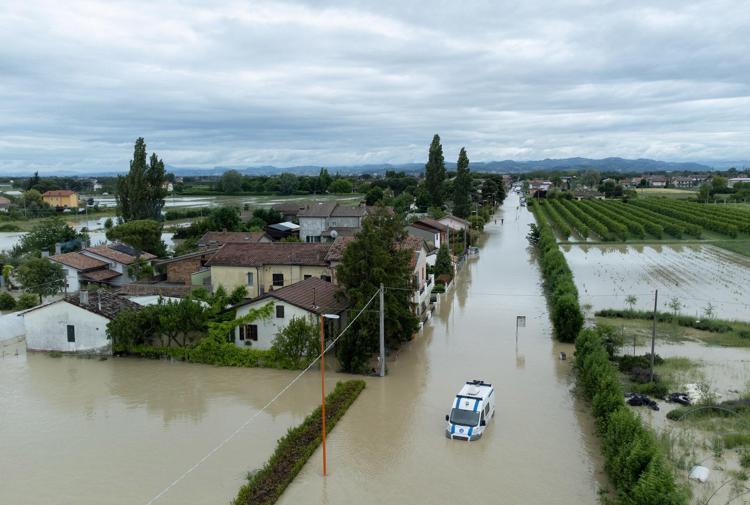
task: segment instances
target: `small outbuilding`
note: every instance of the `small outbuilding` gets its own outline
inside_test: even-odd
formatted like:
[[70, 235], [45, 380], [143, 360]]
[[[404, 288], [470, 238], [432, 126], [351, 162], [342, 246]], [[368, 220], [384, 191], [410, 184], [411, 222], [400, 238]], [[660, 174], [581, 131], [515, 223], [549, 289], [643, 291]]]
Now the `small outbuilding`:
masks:
[[57, 301], [35, 307], [19, 314], [24, 320], [27, 350], [32, 351], [57, 351], [75, 353], [111, 354], [112, 347], [106, 331], [107, 324], [123, 310], [137, 310], [142, 306], [127, 299], [101, 290], [94, 293], [83, 291], [74, 296], [69, 296]]

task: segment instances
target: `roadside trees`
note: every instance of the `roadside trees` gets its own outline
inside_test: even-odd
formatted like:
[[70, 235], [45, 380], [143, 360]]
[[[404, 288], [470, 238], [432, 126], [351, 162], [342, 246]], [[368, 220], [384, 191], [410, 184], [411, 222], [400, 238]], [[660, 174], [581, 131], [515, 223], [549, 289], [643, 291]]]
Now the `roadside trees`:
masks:
[[[381, 283], [387, 288], [384, 295], [385, 309], [385, 336], [386, 346], [392, 348], [411, 338], [419, 323], [412, 311], [412, 271], [410, 263], [413, 252], [400, 246], [406, 235], [400, 219], [382, 207], [364, 219], [362, 229], [344, 251], [342, 261], [337, 270], [337, 277], [351, 306], [351, 314], [357, 314], [377, 292]], [[337, 356], [345, 372], [365, 372], [369, 356], [378, 350], [378, 313], [370, 310], [361, 315], [337, 343]], [[378, 307], [371, 304], [370, 309]]]
[[117, 181], [116, 198], [118, 209], [118, 213], [124, 221], [151, 219], [159, 219], [167, 192], [163, 186], [167, 179], [163, 161], [153, 152], [147, 163], [146, 143], [142, 137], [135, 141], [133, 159], [130, 163], [130, 169], [127, 175], [118, 177]]

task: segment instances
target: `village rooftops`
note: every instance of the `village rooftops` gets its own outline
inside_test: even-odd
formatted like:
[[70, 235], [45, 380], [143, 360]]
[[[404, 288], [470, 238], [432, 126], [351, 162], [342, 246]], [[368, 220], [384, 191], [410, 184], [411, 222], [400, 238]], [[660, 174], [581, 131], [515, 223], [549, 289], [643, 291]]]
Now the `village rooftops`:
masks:
[[64, 197], [73, 195], [75, 192], [71, 190], [49, 190], [51, 191], [47, 191], [41, 196], [46, 197]]
[[63, 301], [110, 319], [114, 319], [122, 310], [138, 310], [142, 307], [136, 303], [107, 291], [101, 290], [92, 293], [69, 295], [60, 300], [34, 307], [24, 312], [25, 314]]
[[410, 259], [410, 267], [413, 268], [416, 266], [418, 255], [422, 248], [429, 252], [429, 248], [427, 247], [426, 242], [423, 238], [412, 235], [407, 235], [401, 243], [399, 247], [403, 250], [408, 250], [413, 252]]
[[298, 217], [320, 218], [335, 217], [362, 217], [368, 212], [365, 206], [347, 206], [341, 205], [335, 202], [318, 202], [309, 204], [303, 209], [298, 212]]
[[207, 266], [223, 266], [256, 267], [266, 265], [292, 265], [327, 266], [326, 256], [332, 244], [281, 242], [272, 243], [245, 243], [241, 244], [231, 243], [226, 244], [207, 262]]
[[355, 238], [354, 236], [338, 236], [331, 245], [325, 258], [327, 262], [340, 262], [343, 258], [344, 252], [346, 248]]
[[429, 218], [422, 218], [410, 224], [413, 226], [424, 229], [430, 229], [439, 231], [443, 232], [447, 231], [449, 227], [445, 224], [433, 219]]
[[316, 314], [331, 313], [340, 313], [348, 307], [348, 303], [337, 296], [339, 289], [336, 285], [315, 277], [311, 277], [302, 281], [271, 291], [257, 298], [242, 304], [254, 303], [262, 299], [275, 298]]
[[89, 270], [96, 270], [108, 267], [108, 263], [85, 255], [78, 252], [70, 252], [68, 253], [50, 256], [49, 259], [75, 269], [81, 272], [85, 272]]
[[270, 239], [265, 232], [230, 232], [208, 231], [199, 239], [198, 244], [199, 247], [206, 247], [219, 246], [228, 243], [255, 243], [260, 242], [265, 238], [268, 242]]
[[[129, 265], [136, 261], [138, 257], [138, 252], [134, 249], [123, 244], [113, 244], [111, 245], [103, 245], [85, 248], [82, 253], [88, 252], [111, 260], [124, 265]], [[148, 261], [156, 258], [156, 256], [145, 251], [140, 254], [140, 258]]]

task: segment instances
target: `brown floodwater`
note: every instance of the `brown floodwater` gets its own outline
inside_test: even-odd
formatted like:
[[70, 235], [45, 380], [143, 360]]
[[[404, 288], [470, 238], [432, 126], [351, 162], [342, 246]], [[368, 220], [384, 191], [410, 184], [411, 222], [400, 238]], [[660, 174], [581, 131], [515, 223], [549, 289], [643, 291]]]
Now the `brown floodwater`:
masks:
[[[329, 476], [323, 479], [320, 449], [280, 499], [280, 504], [409, 503], [450, 504], [463, 503], [542, 504], [596, 504], [598, 489], [602, 484], [599, 450], [587, 408], [572, 397], [570, 361], [559, 361], [560, 350], [572, 355], [572, 347], [552, 341], [546, 305], [541, 293], [539, 271], [529, 254], [525, 238], [531, 218], [523, 208], [516, 221], [517, 199], [510, 197], [504, 207], [505, 225], [490, 223], [479, 258], [470, 261], [461, 272], [455, 285], [443, 296], [433, 317], [412, 343], [404, 347], [390, 363], [387, 379], [372, 381], [329, 438]], [[465, 380], [482, 378], [497, 387], [497, 413], [481, 440], [469, 443], [449, 440], [444, 437], [445, 417], [453, 397]], [[515, 316], [527, 315], [527, 326], [519, 330], [518, 348], [515, 344]]]
[[[455, 283], [441, 299], [433, 317], [412, 342], [389, 358], [389, 374], [385, 379], [369, 378], [367, 388], [329, 437], [329, 476], [324, 480], [319, 449], [281, 499], [284, 504], [415, 503], [595, 504], [599, 487], [604, 487], [599, 450], [588, 408], [573, 397], [570, 361], [559, 361], [560, 350], [572, 355], [572, 346], [553, 342], [537, 266], [529, 253], [525, 238], [532, 217], [510, 196], [504, 207], [505, 225], [490, 223], [479, 257], [468, 262]], [[230, 435], [295, 376], [293, 372], [257, 369], [234, 369], [177, 363], [123, 359], [96, 360], [29, 354], [17, 345], [4, 347], [0, 359], [0, 503], [111, 504], [145, 504]], [[313, 370], [229, 442], [163, 495], [158, 504], [227, 504], [242, 484], [246, 473], [263, 465], [278, 439], [319, 403], [319, 376]], [[497, 413], [482, 439], [469, 443], [444, 438], [444, 417], [463, 381], [480, 378], [496, 385]], [[515, 344], [515, 315], [528, 316]], [[328, 388], [344, 375], [328, 374]]]
[[750, 258], [709, 245], [696, 244], [670, 245], [561, 245], [562, 249], [573, 273], [582, 304], [591, 304], [594, 310], [609, 308], [627, 308], [625, 301], [629, 294], [637, 297], [636, 309], [653, 310], [653, 290], [658, 289], [658, 311], [673, 312], [668, 304], [676, 297], [681, 305], [680, 312], [698, 317], [705, 317], [706, 306], [713, 305], [714, 317], [726, 319], [750, 320]]

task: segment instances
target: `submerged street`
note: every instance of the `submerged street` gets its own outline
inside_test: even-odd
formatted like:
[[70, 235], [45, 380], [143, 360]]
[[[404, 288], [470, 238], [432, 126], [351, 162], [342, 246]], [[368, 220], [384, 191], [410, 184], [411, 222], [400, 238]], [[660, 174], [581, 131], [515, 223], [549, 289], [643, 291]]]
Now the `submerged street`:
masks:
[[[519, 504], [539, 503], [568, 505], [596, 502], [600, 473], [599, 453], [588, 410], [571, 395], [571, 361], [559, 361], [560, 350], [572, 357], [572, 346], [553, 342], [537, 265], [528, 252], [525, 236], [532, 216], [510, 195], [495, 222], [488, 223], [479, 256], [468, 261], [447, 293], [441, 296], [433, 317], [411, 342], [389, 358], [387, 378], [367, 378], [367, 387], [328, 438], [328, 477], [323, 479], [319, 449], [280, 499], [280, 504], [408, 503], [452, 504], [465, 502]], [[4, 346], [0, 366], [0, 471], [0, 503], [74, 503], [78, 505], [109, 504], [145, 504], [231, 434], [291, 380], [297, 372], [261, 369], [240, 369], [121, 358], [102, 361], [25, 352], [23, 344]], [[247, 473], [264, 464], [280, 436], [299, 422], [319, 403], [319, 375], [314, 368], [265, 412], [159, 499], [157, 504], [225, 504], [235, 496]], [[469, 443], [445, 439], [445, 416], [464, 380], [481, 379], [496, 385], [497, 413], [481, 440]], [[527, 326], [520, 329], [517, 349], [515, 342], [515, 316], [526, 315]], [[330, 373], [326, 377], [328, 390], [345, 375]]]
[[[470, 259], [459, 274], [454, 286], [442, 297], [432, 319], [410, 345], [405, 346], [389, 363], [389, 374], [385, 380], [369, 380], [368, 386], [330, 436], [328, 450], [328, 476], [324, 481], [319, 449], [278, 502], [287, 505], [302, 503], [411, 503], [454, 504], [458, 503], [559, 504], [595, 503], [601, 474], [597, 444], [587, 409], [571, 395], [571, 361], [559, 361], [559, 352], [564, 351], [572, 358], [573, 346], [553, 342], [537, 264], [527, 249], [526, 233], [532, 218], [524, 207], [517, 211], [518, 199], [514, 194], [507, 199], [496, 221], [487, 224], [479, 258]], [[466, 380], [481, 379], [496, 386], [497, 413], [481, 440], [471, 443], [446, 439], [444, 415], [450, 411], [452, 399]], [[519, 329], [518, 348], [515, 344], [515, 316], [526, 315], [528, 326]]]

